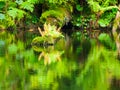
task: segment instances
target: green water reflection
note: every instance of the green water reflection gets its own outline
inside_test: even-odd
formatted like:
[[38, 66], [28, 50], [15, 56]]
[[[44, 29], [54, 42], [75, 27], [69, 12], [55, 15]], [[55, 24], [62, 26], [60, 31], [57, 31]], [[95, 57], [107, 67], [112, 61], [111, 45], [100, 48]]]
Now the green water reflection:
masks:
[[[97, 40], [93, 39], [86, 38], [79, 33], [69, 37], [69, 39], [63, 39], [57, 42], [56, 45], [45, 47], [36, 47], [41, 51], [37, 51], [31, 45], [32, 38], [27, 39], [29, 43], [24, 42], [16, 39], [14, 35], [3, 33], [5, 34], [1, 34], [0, 39], [0, 90], [119, 90], [120, 88], [119, 84], [120, 76], [120, 64], [119, 60], [117, 60], [116, 56], [116, 51], [112, 47], [108, 49], [108, 48], [104, 47], [104, 43], [99, 45], [97, 45]], [[109, 43], [108, 41], [107, 44]]]

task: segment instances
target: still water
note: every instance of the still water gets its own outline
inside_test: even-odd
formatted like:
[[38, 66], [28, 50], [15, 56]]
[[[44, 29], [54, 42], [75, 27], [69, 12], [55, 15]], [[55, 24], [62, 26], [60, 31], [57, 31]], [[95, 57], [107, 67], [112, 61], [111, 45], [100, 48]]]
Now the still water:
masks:
[[[29, 33], [25, 35], [24, 39], [18, 38], [18, 40], [15, 36], [15, 35], [4, 32], [0, 33], [0, 90], [120, 90], [120, 63], [118, 59], [117, 61], [117, 56], [115, 47], [114, 42], [113, 44], [110, 38], [109, 38], [105, 41], [101, 38], [108, 37], [104, 35], [97, 39], [91, 39], [79, 32], [77, 32], [72, 35], [68, 37], [67, 35], [65, 39], [59, 39], [55, 45], [49, 45], [43, 46], [45, 45], [38, 44], [34, 47], [31, 43], [33, 39], [35, 36]], [[33, 37], [30, 36], [32, 35]]]

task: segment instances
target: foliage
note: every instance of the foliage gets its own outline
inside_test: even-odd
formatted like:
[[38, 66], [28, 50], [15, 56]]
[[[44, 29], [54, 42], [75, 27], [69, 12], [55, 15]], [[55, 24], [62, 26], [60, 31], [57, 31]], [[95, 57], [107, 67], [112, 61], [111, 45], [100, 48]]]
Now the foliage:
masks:
[[115, 17], [117, 10], [115, 9], [110, 10], [112, 11], [105, 12], [105, 13], [101, 15], [100, 20], [99, 18], [98, 22], [101, 27], [106, 27], [106, 26], [110, 25], [110, 24]]
[[11, 54], [16, 54], [17, 52], [17, 47], [14, 43], [10, 45], [9, 45], [8, 49], [8, 53]]
[[[89, 0], [87, 1], [89, 5], [94, 12], [99, 12], [100, 10], [101, 13], [106, 11], [109, 10], [113, 9], [114, 8], [118, 9], [118, 7], [116, 6], [110, 6], [111, 2], [111, 0], [101, 0], [103, 1], [99, 0], [101, 1], [97, 0]], [[114, 5], [116, 4], [116, 1], [115, 0], [111, 3]]]
[[[69, 10], [66, 9], [68, 8], [60, 7], [56, 7], [58, 8], [51, 9], [44, 12], [42, 14], [40, 18], [40, 21], [43, 23], [47, 22], [48, 23], [52, 23], [50, 24], [56, 25], [61, 27], [69, 22], [71, 18], [71, 15]], [[62, 12], [62, 13], [61, 14], [61, 12]]]
[[[42, 13], [41, 17], [40, 17], [41, 22], [43, 22], [44, 23], [48, 17], [56, 18], [58, 20], [57, 22], [53, 21], [55, 25], [55, 23], [58, 23], [58, 25], [60, 25], [60, 27], [63, 21], [62, 20], [64, 20], [64, 16], [63, 16], [63, 13], [61, 13], [61, 11], [58, 10], [48, 10], [48, 11]], [[48, 23], [51, 23], [51, 21], [47, 21]], [[59, 22], [58, 22], [59, 21]]]
[[53, 4], [56, 5], [61, 6], [59, 5], [64, 5], [64, 6], [69, 4], [72, 3], [72, 4], [76, 1], [74, 0], [69, 0], [71, 1], [67, 0], [44, 0], [51, 5]]
[[42, 3], [45, 1], [43, 0], [26, 0], [29, 2], [33, 4]]
[[[86, 9], [85, 11], [86, 6], [81, 6], [77, 0], [70, 0], [72, 1], [64, 0], [60, 0], [59, 2], [56, 0], [22, 0], [15, 0], [15, 2], [7, 0], [8, 1], [1, 0], [0, 3], [0, 19], [1, 19], [0, 23], [3, 25], [7, 22], [9, 22], [8, 25], [5, 25], [6, 27], [13, 26], [16, 24], [18, 24], [22, 23], [24, 20], [24, 18], [34, 19], [35, 18], [31, 18], [33, 14], [34, 9], [35, 9], [34, 5], [40, 3], [45, 5], [42, 10], [43, 10], [42, 14], [40, 18], [40, 22], [45, 23], [45, 22], [49, 22], [50, 23], [52, 21], [48, 18], [54, 18], [51, 20], [56, 20], [56, 21], [52, 23], [54, 23], [60, 26], [62, 26], [70, 21], [71, 17], [71, 15], [70, 14], [76, 10], [80, 12], [82, 11], [82, 12], [86, 11]], [[110, 23], [114, 17], [115, 11], [114, 13], [113, 9], [118, 9], [118, 7], [114, 5], [116, 4], [116, 0], [112, 1], [110, 0], [102, 0], [104, 1], [98, 0], [89, 0], [87, 1], [86, 1], [91, 9], [91, 11], [94, 11], [96, 13], [100, 12], [102, 14], [104, 11], [105, 13], [100, 18], [98, 22], [100, 25], [100, 26], [104, 27], [109, 25], [109, 21]], [[75, 26], [79, 26], [80, 27], [85, 25], [83, 24], [87, 24], [85, 19], [87, 18], [85, 15], [84, 20], [81, 20], [83, 15], [76, 15], [74, 16], [73, 17], [73, 23]], [[112, 10], [112, 12], [107, 12], [105, 11], [110, 11], [108, 10]], [[107, 22], [103, 23], [104, 19]], [[87, 6], [87, 10], [90, 9]], [[91, 20], [86, 21], [88, 22]], [[93, 15], [92, 12], [91, 15]], [[111, 14], [110, 15], [110, 16], [107, 15]], [[40, 7], [42, 8], [41, 5]], [[36, 20], [35, 22], [37, 22]], [[20, 23], [18, 23], [19, 21]], [[86, 28], [86, 25], [85, 26]]]
[[71, 14], [73, 11], [73, 5], [75, 4], [76, 0], [75, 1], [73, 0], [67, 1], [69, 0], [58, 0], [60, 1], [56, 0], [45, 0], [45, 2], [44, 2], [46, 6], [45, 10], [44, 8], [42, 14], [40, 18], [40, 22], [42, 22], [44, 24], [46, 22], [50, 23], [54, 25], [60, 26], [64, 26], [66, 24], [71, 20]]
[[5, 42], [2, 40], [0, 40], [0, 57], [5, 56]]
[[3, 11], [2, 11], [5, 7], [5, 2], [4, 1], [0, 1], [0, 20], [1, 20], [5, 19], [5, 15]]
[[113, 1], [109, 0], [88, 0], [87, 2], [89, 5], [92, 11], [97, 14], [97, 16], [98, 24], [102, 27], [104, 27], [109, 26], [112, 21], [112, 20], [115, 16], [115, 14], [118, 9], [118, 7], [116, 5], [117, 1], [116, 3], [116, 0]]
[[[112, 20], [113, 20], [118, 9], [117, 5], [117, 0], [0, 0], [0, 90], [25, 90], [23, 89], [30, 90], [39, 90], [37, 89], [46, 90], [67, 90], [71, 89], [78, 90], [103, 90], [101, 89], [107, 90], [111, 89], [111, 86], [113, 78], [120, 80], [120, 63], [117, 58], [116, 51], [115, 43], [108, 34], [103, 33], [98, 36], [97, 41], [91, 40], [85, 35], [87, 31], [86, 30], [90, 28], [90, 34], [91, 32], [91, 26], [93, 30], [97, 22], [101, 27], [108, 27], [112, 24]], [[24, 42], [19, 41], [19, 37], [17, 41], [16, 39], [17, 35], [11, 34], [2, 30], [6, 27], [14, 26], [15, 27], [19, 26], [25, 23], [29, 23], [29, 25], [34, 24], [38, 27], [39, 32], [32, 30], [28, 30], [23, 32], [22, 34], [25, 33]], [[63, 36], [63, 33], [59, 30], [61, 30], [62, 26], [67, 25], [70, 21], [72, 17], [72, 22], [73, 26], [77, 26], [79, 31], [80, 28], [85, 30], [82, 32], [76, 32], [71, 35], [70, 38]], [[27, 32], [28, 31], [32, 33], [28, 38], [26, 38]], [[39, 21], [37, 15], [33, 13], [36, 12], [40, 14]], [[20, 26], [20, 30], [16, 32], [22, 33]], [[70, 33], [74, 31], [70, 27]], [[40, 4], [40, 7], [34, 7]], [[37, 34], [36, 33], [41, 35], [33, 36]], [[41, 28], [43, 23], [43, 30]], [[33, 48], [32, 49], [30, 43], [31, 43]], [[41, 12], [38, 12], [40, 8]], [[64, 32], [68, 32], [67, 30]]]
[[46, 0], [47, 2], [53, 4], [57, 4], [61, 5], [62, 4], [66, 4], [68, 0], [60, 0], [58, 3], [58, 0]]
[[39, 30], [39, 31], [43, 38], [44, 37], [50, 37], [54, 39], [54, 38], [63, 37], [62, 33], [60, 33], [60, 29], [62, 28], [57, 28], [56, 26], [48, 24], [45, 23], [44, 26], [44, 31], [41, 31], [40, 27]]
[[33, 12], [33, 11], [34, 7], [33, 9], [34, 5], [32, 3], [28, 2], [23, 2], [20, 7], [21, 8], [27, 10], [31, 12]]
[[12, 7], [8, 9], [10, 10], [6, 13], [11, 17], [12, 17], [13, 21], [14, 20], [17, 18], [19, 20], [23, 18], [25, 13], [24, 11], [16, 8], [12, 8]]
[[[12, 26], [16, 24], [18, 24], [18, 22], [23, 21], [21, 20], [25, 17], [29, 17], [30, 12], [33, 12], [34, 6], [35, 3], [33, 3], [37, 1], [35, 0], [34, 2], [30, 2], [29, 0], [24, 1], [22, 0], [16, 0], [15, 2], [11, 1], [1, 1], [1, 7], [0, 11], [2, 12], [1, 15], [1, 20], [2, 18], [1, 24], [2, 24], [7, 27]], [[8, 22], [7, 24], [5, 23]], [[3, 9], [4, 8], [6, 9]]]
[[83, 6], [82, 8], [79, 4], [77, 6], [76, 4], [76, 8], [78, 11], [82, 11], [83, 10]]
[[89, 25], [90, 17], [86, 17], [82, 15], [80, 16], [81, 15], [74, 17], [72, 21], [73, 25], [80, 28], [81, 27], [85, 29], [91, 27]]
[[71, 23], [72, 21], [73, 26], [83, 29], [90, 28], [88, 29], [95, 28], [95, 26], [97, 18], [95, 14], [95, 13], [92, 12], [88, 5], [84, 5], [76, 4], [73, 15], [72, 19]]
[[32, 45], [43, 45], [43, 46], [47, 44], [53, 44], [54, 45], [57, 38], [59, 38], [64, 37], [60, 31], [61, 28], [57, 28], [56, 26], [48, 24], [45, 23], [44, 26], [44, 31], [43, 31], [38, 27], [39, 32], [41, 35], [41, 37], [35, 37], [32, 42]]
[[5, 24], [1, 22], [3, 22], [4, 19], [5, 21], [5, 15], [3, 9], [4, 11], [5, 6], [5, 2], [4, 1], [0, 1], [0, 21], [1, 25]]
[[[38, 61], [43, 60], [44, 60], [44, 64], [47, 65], [49, 65], [53, 63], [60, 62], [61, 60], [61, 55], [65, 53], [64, 52], [65, 43], [64, 46], [60, 47], [59, 46], [60, 46], [59, 42], [60, 44], [61, 40], [57, 41], [58, 45], [59, 43], [58, 47], [55, 45], [57, 44], [53, 45], [49, 43], [44, 43], [46, 44], [42, 43], [45, 42], [45, 39], [42, 41], [43, 38], [41, 37], [37, 37], [33, 39], [34, 41], [32, 43], [32, 47], [34, 51], [39, 52], [40, 52], [38, 59]], [[39, 38], [39, 43], [37, 39]]]

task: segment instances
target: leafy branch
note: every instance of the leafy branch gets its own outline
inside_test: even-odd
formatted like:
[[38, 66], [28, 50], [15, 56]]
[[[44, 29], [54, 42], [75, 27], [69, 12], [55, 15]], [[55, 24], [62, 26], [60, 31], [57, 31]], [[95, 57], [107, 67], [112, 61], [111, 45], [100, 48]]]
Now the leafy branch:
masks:
[[[89, 5], [94, 12], [100, 12], [98, 11], [104, 12], [108, 10], [115, 9], [120, 9], [116, 6], [108, 6], [107, 3], [109, 3], [108, 0], [104, 3], [104, 6], [100, 5], [99, 2], [91, 0], [89, 0], [87, 1]], [[106, 5], [107, 5], [107, 6], [106, 7]]]

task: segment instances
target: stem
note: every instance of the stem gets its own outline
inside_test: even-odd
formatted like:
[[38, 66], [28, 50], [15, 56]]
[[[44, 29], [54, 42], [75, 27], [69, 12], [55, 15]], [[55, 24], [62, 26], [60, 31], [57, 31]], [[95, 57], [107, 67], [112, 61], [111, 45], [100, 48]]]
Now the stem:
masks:
[[104, 11], [104, 12], [108, 10], [114, 9], [118, 9], [119, 10], [118, 6], [110, 6], [103, 8], [102, 6], [100, 10], [100, 11]]

